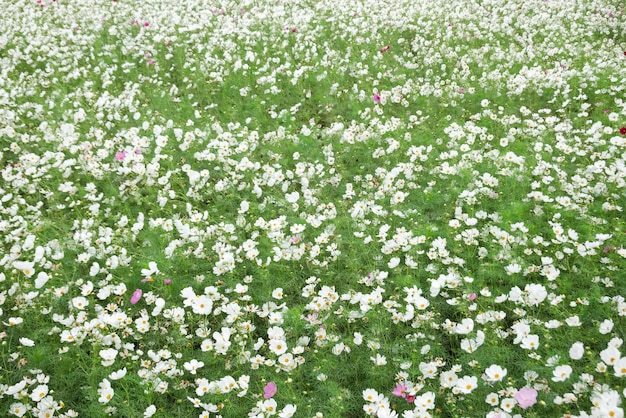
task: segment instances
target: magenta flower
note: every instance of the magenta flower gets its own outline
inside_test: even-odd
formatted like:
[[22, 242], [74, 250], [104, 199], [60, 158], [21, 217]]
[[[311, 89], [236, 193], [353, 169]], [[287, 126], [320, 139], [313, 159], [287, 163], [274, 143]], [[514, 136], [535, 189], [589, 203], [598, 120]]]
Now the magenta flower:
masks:
[[538, 394], [536, 390], [532, 388], [521, 388], [514, 396], [515, 400], [517, 401], [519, 406], [523, 409], [525, 409], [537, 403], [537, 394]]
[[380, 94], [376, 93], [373, 95], [373, 99], [375, 103], [379, 103], [381, 100]]
[[171, 283], [171, 279], [165, 279], [164, 282], [166, 285], [170, 285]]
[[133, 305], [137, 303], [138, 303], [142, 296], [142, 290], [137, 288], [131, 297], [130, 301]]
[[275, 383], [273, 382], [269, 382], [264, 388], [264, 397], [265, 399], [269, 399], [273, 397], [277, 391], [277, 387]]

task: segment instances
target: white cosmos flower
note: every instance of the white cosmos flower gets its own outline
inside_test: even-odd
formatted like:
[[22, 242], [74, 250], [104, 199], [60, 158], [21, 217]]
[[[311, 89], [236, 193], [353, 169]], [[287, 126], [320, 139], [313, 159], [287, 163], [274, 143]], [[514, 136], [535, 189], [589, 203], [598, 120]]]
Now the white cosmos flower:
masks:
[[35, 343], [34, 341], [30, 339], [25, 337], [18, 338], [21, 345], [27, 347], [31, 347], [35, 345]]
[[196, 374], [198, 369], [203, 367], [204, 363], [195, 359], [193, 359], [189, 361], [184, 363], [184, 368], [190, 372], [190, 373], [195, 375]]
[[71, 302], [73, 307], [77, 309], [82, 310], [88, 306], [89, 304], [88, 300], [83, 296], [78, 296], [74, 298], [73, 298]]
[[485, 370], [485, 375], [484, 379], [489, 382], [497, 382], [502, 380], [507, 374], [507, 369], [501, 367], [501, 366], [493, 364]]
[[575, 315], [566, 319], [565, 321], [569, 326], [573, 327], [577, 327], [582, 325], [578, 316], [579, 315]]
[[290, 203], [295, 203], [299, 200], [300, 196], [299, 192], [295, 191], [294, 192], [286, 194], [285, 196], [286, 200]]
[[557, 382], [561, 382], [567, 380], [571, 374], [573, 370], [571, 366], [567, 365], [561, 365], [556, 367], [553, 373], [552, 381]]
[[127, 374], [127, 370], [125, 366], [124, 368], [121, 369], [110, 373], [109, 378], [112, 380], [118, 380], [123, 378]]
[[570, 347], [569, 354], [570, 358], [574, 360], [578, 360], [582, 358], [585, 352], [584, 345], [582, 342], [576, 342]]
[[35, 280], [35, 288], [37, 289], [41, 289], [48, 281], [50, 277], [46, 272], [39, 272]]
[[599, 332], [602, 334], [607, 334], [611, 332], [613, 328], [614, 324], [613, 320], [611, 319], [605, 319], [599, 326]]
[[398, 266], [400, 262], [400, 258], [398, 257], [392, 257], [388, 263], [388, 268], [392, 269]]
[[34, 266], [34, 262], [26, 261], [16, 261], [12, 264], [14, 268], [21, 271], [25, 276], [29, 278], [32, 277], [35, 272]]
[[98, 401], [101, 403], [105, 404], [109, 402], [110, 402], [114, 395], [114, 391], [110, 383], [107, 379], [103, 379], [103, 380], [99, 385], [98, 394], [100, 395]]
[[525, 301], [526, 304], [532, 306], [537, 306], [546, 299], [547, 295], [547, 290], [543, 285], [537, 284], [527, 284], [524, 290], [526, 294]]
[[108, 348], [110, 349], [106, 349], [100, 350], [99, 354], [102, 359], [101, 364], [105, 367], [112, 365], [115, 361], [117, 355], [119, 351], [113, 348]]
[[455, 332], [462, 335], [469, 334], [474, 328], [474, 321], [470, 318], [464, 318], [461, 322], [455, 326]]
[[144, 412], [144, 418], [149, 418], [153, 416], [156, 412], [157, 410], [156, 406], [152, 404], [153, 405], [148, 406]]

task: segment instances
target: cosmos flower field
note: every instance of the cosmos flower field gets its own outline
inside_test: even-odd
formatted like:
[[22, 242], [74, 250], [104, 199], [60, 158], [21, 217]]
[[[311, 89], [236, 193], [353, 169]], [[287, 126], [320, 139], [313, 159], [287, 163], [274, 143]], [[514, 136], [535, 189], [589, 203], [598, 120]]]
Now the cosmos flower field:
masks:
[[610, 0], [368, 0], [118, 1], [15, 0], [2, 5], [0, 53], [0, 417], [299, 417], [310, 418], [403, 417], [624, 417], [626, 387], [626, 5]]

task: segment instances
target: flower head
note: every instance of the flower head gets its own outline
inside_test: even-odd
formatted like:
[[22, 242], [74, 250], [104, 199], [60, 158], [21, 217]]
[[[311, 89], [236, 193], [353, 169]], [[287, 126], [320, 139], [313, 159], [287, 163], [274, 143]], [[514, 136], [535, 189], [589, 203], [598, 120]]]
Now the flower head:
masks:
[[275, 383], [276, 382], [269, 382], [264, 388], [264, 397], [265, 399], [269, 399], [273, 397], [277, 391], [277, 387]]
[[123, 161], [126, 157], [126, 151], [125, 150], [117, 152], [115, 156], [115, 160], [119, 161]]
[[131, 297], [130, 301], [133, 305], [137, 303], [138, 303], [142, 296], [142, 290], [137, 288]]
[[532, 388], [521, 388], [514, 396], [514, 397], [518, 404], [523, 410], [537, 403], [537, 391]]
[[392, 394], [399, 397], [403, 397], [403, 399], [406, 395], [407, 389], [406, 385], [400, 383], [392, 390]]

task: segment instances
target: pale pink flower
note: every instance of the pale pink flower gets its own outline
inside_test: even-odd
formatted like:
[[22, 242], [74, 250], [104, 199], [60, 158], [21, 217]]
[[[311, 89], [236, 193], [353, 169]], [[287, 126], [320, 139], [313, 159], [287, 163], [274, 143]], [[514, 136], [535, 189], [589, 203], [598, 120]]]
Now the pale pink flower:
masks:
[[538, 394], [536, 390], [532, 388], [521, 388], [514, 396], [514, 397], [518, 404], [523, 410], [537, 403], [537, 394]]
[[123, 161], [126, 157], [126, 152], [124, 149], [123, 151], [117, 152], [115, 156], [115, 160], [119, 161]]
[[398, 383], [394, 389], [393, 388], [392, 394], [399, 397], [403, 397], [404, 398], [408, 389], [407, 386], [400, 383], [399, 384]]
[[273, 397], [277, 391], [277, 387], [275, 383], [276, 382], [269, 382], [264, 388], [264, 397], [265, 399], [269, 399]]

